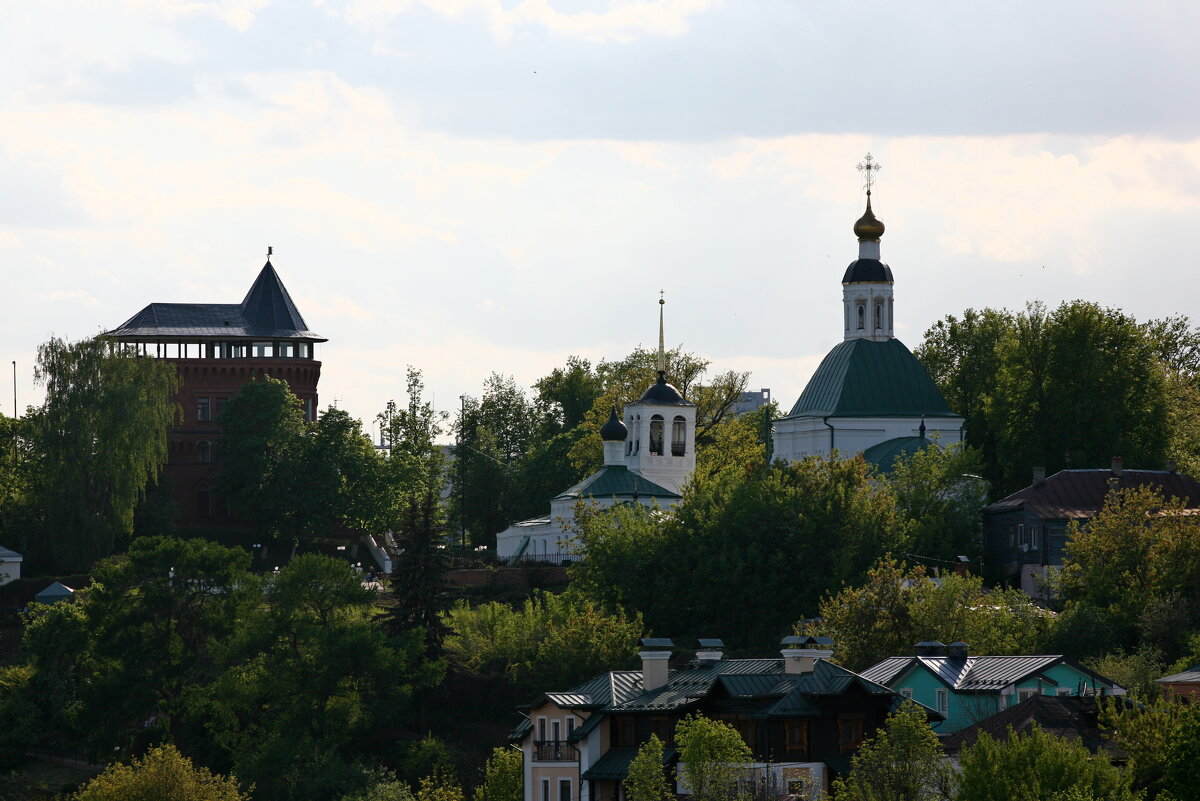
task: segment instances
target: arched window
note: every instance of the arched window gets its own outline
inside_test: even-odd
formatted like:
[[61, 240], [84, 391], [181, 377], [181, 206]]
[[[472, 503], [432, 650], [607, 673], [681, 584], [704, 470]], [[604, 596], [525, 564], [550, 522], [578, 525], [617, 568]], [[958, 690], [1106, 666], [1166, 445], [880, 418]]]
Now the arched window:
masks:
[[684, 456], [686, 452], [686, 421], [683, 416], [679, 415], [674, 417], [672, 429], [671, 452], [672, 456]]
[[206, 441], [202, 441], [197, 444], [197, 463], [204, 464], [210, 464], [212, 460], [212, 446], [210, 442]]
[[882, 304], [876, 304], [875, 309], [875, 321], [874, 325], [875, 329], [882, 329]]
[[664, 435], [664, 418], [660, 415], [656, 414], [651, 417], [650, 426], [650, 434], [649, 449], [651, 455], [663, 455]]
[[864, 306], [860, 304], [857, 308], [857, 328], [860, 330], [864, 329], [865, 325], [865, 311]]
[[211, 494], [207, 484], [201, 483], [197, 491], [196, 500], [197, 505], [196, 509], [198, 518], [208, 518], [211, 514]]

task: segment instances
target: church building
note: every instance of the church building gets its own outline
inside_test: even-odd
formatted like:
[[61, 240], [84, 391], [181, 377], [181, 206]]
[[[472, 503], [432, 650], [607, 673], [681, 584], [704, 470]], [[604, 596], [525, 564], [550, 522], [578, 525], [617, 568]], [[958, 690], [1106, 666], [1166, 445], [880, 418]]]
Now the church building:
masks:
[[881, 260], [880, 243], [885, 224], [874, 216], [871, 205], [872, 174], [878, 167], [869, 154], [859, 167], [867, 176], [866, 211], [853, 227], [859, 243], [858, 259], [849, 265], [842, 278], [843, 340], [828, 353], [787, 415], [774, 423], [774, 454], [776, 458], [794, 462], [813, 455], [826, 456], [836, 450], [843, 458], [861, 454], [882, 471], [887, 472], [897, 456], [918, 451], [933, 442], [946, 446], [963, 440], [963, 417], [951, 410], [926, 369], [894, 334], [894, 278], [890, 266]]
[[497, 559], [514, 563], [521, 560], [558, 562], [577, 553], [577, 547], [568, 542], [576, 504], [583, 500], [605, 509], [619, 503], [668, 506], [679, 500], [682, 488], [695, 469], [696, 406], [685, 399], [678, 389], [667, 381], [663, 328], [663, 302], [660, 298], [659, 341], [657, 379], [638, 400], [625, 406], [621, 418], [614, 407], [609, 419], [600, 429], [604, 452], [604, 464], [599, 470], [550, 500], [550, 516], [517, 522], [497, 535]]
[[168, 464], [163, 467], [176, 504], [178, 523], [184, 527], [224, 526], [232, 522], [213, 494], [221, 456], [221, 427], [218, 421], [226, 405], [246, 382], [267, 376], [285, 380], [302, 403], [306, 420], [315, 421], [321, 363], [316, 360], [315, 345], [328, 341], [310, 330], [270, 262], [269, 258], [240, 304], [152, 303], [104, 336], [133, 346], [144, 356], [169, 360], [176, 365], [181, 383], [175, 399], [182, 408], [182, 420], [169, 434]]

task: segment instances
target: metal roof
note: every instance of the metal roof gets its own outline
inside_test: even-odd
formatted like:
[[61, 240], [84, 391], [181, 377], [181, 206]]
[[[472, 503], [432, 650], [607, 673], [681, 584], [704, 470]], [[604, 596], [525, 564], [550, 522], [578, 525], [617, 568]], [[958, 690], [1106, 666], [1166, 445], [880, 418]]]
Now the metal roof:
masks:
[[927, 415], [934, 417], [961, 417], [951, 411], [926, 369], [901, 341], [895, 339], [879, 342], [862, 339], [852, 339], [838, 344], [825, 357], [790, 412], [789, 417], [815, 416], [830, 417], [918, 416]]
[[328, 340], [310, 331], [272, 265], [268, 259], [241, 304], [155, 303], [151, 303], [105, 336], [124, 341], [167, 341], [209, 339], [299, 339], [321, 342]]
[[657, 405], [691, 406], [695, 405], [688, 402], [677, 388], [667, 382], [665, 373], [660, 371], [656, 382], [649, 387], [637, 401], [630, 405], [638, 405], [642, 404]]
[[[638, 748], [616, 747], [610, 749], [603, 755], [580, 777], [585, 780], [623, 780], [627, 777], [630, 764], [637, 755]], [[676, 758], [677, 752], [672, 748], [663, 748], [663, 764], [667, 765]]]
[[932, 445], [934, 441], [922, 436], [909, 436], [890, 439], [872, 446], [863, 451], [863, 458], [881, 474], [891, 473], [895, 466], [895, 462], [900, 458], [909, 458], [915, 453]]
[[555, 499], [594, 497], [604, 498], [613, 497], [632, 497], [635, 493], [640, 497], [680, 498], [678, 494], [660, 486], [631, 471], [624, 465], [607, 465], [557, 496]]
[[23, 556], [19, 553], [6, 547], [0, 546], [0, 560], [7, 561], [23, 561]]
[[590, 695], [578, 693], [548, 692], [544, 695], [546, 699], [560, 707], [567, 708], [592, 706], [593, 702]]
[[1119, 476], [1108, 469], [1071, 469], [1057, 472], [1039, 484], [1031, 485], [985, 507], [984, 513], [1001, 513], [1024, 508], [1043, 520], [1063, 520], [1091, 518], [1099, 512], [1109, 491], [1146, 486], [1155, 487], [1163, 496], [1183, 499], [1187, 509], [1200, 508], [1200, 482], [1179, 472], [1167, 471], [1124, 469]]
[[1096, 698], [1079, 696], [1059, 697], [1038, 694], [946, 737], [943, 741], [944, 749], [953, 754], [974, 743], [983, 731], [1002, 743], [1012, 734], [1028, 734], [1035, 726], [1062, 739], [1081, 743], [1093, 753], [1102, 751], [1110, 758], [1123, 759], [1127, 754], [1113, 741], [1105, 737], [1098, 724], [1098, 706]]
[[893, 275], [890, 266], [878, 259], [861, 258], [848, 265], [842, 280], [842, 284], [855, 283], [894, 283]]
[[[862, 676], [874, 682], [891, 685], [913, 664], [918, 663], [950, 688], [962, 692], [984, 692], [997, 691], [1041, 673], [1054, 665], [1065, 662], [1075, 669], [1109, 684], [1114, 682], [1058, 655], [1004, 655], [1000, 656], [969, 656], [965, 659], [940, 656], [891, 657], [864, 671]], [[1054, 685], [1054, 680], [1042, 674], [1041, 680]]]
[[1200, 664], [1196, 664], [1184, 671], [1157, 679], [1157, 683], [1200, 683]]

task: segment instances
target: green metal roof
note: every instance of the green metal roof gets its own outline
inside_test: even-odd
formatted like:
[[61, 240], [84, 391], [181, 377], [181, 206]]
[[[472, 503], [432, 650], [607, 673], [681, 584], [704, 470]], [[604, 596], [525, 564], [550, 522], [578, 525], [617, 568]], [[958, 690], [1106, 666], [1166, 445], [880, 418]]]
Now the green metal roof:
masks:
[[901, 457], [907, 458], [933, 444], [932, 440], [919, 436], [910, 436], [891, 439], [877, 444], [863, 451], [863, 457], [870, 464], [874, 466], [879, 473], [888, 474], [894, 469], [896, 460]]
[[[587, 780], [623, 780], [628, 776], [629, 766], [638, 753], [638, 748], [612, 748], [598, 759], [588, 770], [584, 772], [581, 778]], [[676, 756], [676, 750], [672, 748], [665, 748], [663, 755], [663, 765], [669, 764]]]
[[625, 465], [607, 465], [560, 494], [556, 499], [592, 497], [606, 498], [611, 497], [632, 497], [635, 493], [640, 497], [680, 498], [678, 494], [660, 486], [631, 471]]
[[950, 410], [928, 372], [903, 343], [896, 339], [879, 342], [862, 339], [853, 339], [841, 343], [832, 349], [819, 366], [788, 416], [793, 417], [866, 417], [909, 416], [960, 417]]

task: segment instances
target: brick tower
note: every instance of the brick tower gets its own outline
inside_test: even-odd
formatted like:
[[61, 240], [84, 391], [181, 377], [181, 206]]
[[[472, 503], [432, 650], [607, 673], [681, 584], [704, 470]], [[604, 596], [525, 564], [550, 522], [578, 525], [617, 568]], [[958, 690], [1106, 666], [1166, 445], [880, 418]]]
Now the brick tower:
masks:
[[183, 420], [169, 435], [169, 456], [164, 471], [170, 482], [181, 527], [222, 526], [231, 523], [224, 504], [213, 496], [221, 455], [221, 427], [216, 421], [227, 403], [246, 382], [263, 375], [285, 380], [304, 406], [306, 420], [315, 420], [321, 363], [315, 359], [315, 344], [328, 341], [309, 329], [271, 263], [269, 257], [241, 304], [152, 303], [105, 336], [134, 345], [147, 357], [167, 359], [175, 364], [182, 384], [175, 399], [182, 407]]

